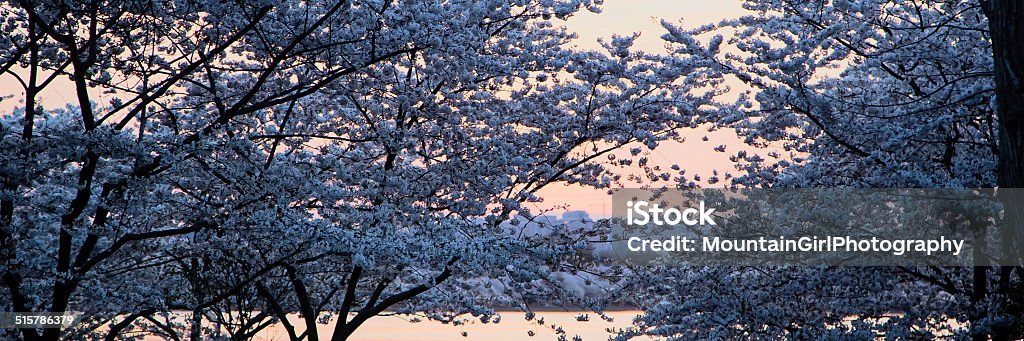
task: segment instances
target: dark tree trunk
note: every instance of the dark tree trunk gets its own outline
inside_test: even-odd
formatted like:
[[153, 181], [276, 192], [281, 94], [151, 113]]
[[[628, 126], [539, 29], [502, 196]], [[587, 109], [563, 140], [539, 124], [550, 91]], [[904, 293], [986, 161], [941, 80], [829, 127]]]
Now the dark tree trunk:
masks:
[[997, 101], [998, 106], [996, 111], [999, 122], [999, 152], [998, 185], [1003, 188], [1024, 188], [1024, 124], [1024, 2], [1017, 0], [991, 0], [986, 3], [986, 12], [989, 19], [993, 51]]
[[[986, 0], [982, 2], [989, 24], [992, 46], [996, 87], [996, 113], [999, 125], [999, 159], [997, 184], [999, 188], [1024, 188], [1024, 2], [1017, 0]], [[1007, 209], [1005, 214], [1001, 231], [1002, 250], [1017, 252], [1023, 213], [1015, 209]], [[1009, 263], [1016, 264], [1020, 255], [1004, 255], [1010, 257], [998, 271], [998, 276], [993, 292], [999, 294], [1008, 294], [1012, 273], [1020, 268], [1005, 266]], [[1008, 322], [993, 327], [991, 337], [995, 340], [1005, 340], [1011, 338]], [[1011, 202], [1009, 208], [1021, 207], [1019, 202]], [[1002, 200], [1017, 200], [1011, 196]]]

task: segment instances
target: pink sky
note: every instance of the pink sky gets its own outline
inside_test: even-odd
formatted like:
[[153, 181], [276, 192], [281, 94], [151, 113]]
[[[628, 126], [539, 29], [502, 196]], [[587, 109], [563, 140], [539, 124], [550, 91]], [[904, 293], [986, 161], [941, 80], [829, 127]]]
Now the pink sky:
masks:
[[[738, 0], [609, 0], [603, 6], [603, 13], [597, 14], [585, 12], [569, 19], [567, 23], [568, 28], [578, 33], [577, 46], [588, 49], [600, 49], [597, 39], [610, 37], [614, 34], [626, 35], [637, 31], [641, 34], [635, 43], [636, 47], [652, 53], [665, 52], [665, 43], [659, 38], [665, 31], [661, 26], [659, 17], [671, 22], [678, 22], [681, 18], [684, 27], [695, 27], [742, 15], [745, 11]], [[728, 156], [735, 153], [735, 148], [728, 148], [726, 153], [714, 152], [714, 147], [724, 144], [730, 147], [742, 145], [732, 130], [719, 130], [714, 132], [698, 129], [681, 133], [687, 138], [684, 143], [667, 142], [653, 151], [648, 155], [652, 165], [660, 165], [664, 168], [676, 163], [685, 170], [688, 177], [698, 173], [705, 179], [716, 169], [722, 174], [734, 170]], [[606, 217], [611, 215], [611, 197], [604, 191], [572, 186], [559, 185], [543, 189], [540, 193], [546, 202], [532, 205], [538, 210], [552, 210], [552, 215], [564, 211], [585, 211], [593, 217]], [[708, 141], [701, 140], [705, 136], [709, 137]]]

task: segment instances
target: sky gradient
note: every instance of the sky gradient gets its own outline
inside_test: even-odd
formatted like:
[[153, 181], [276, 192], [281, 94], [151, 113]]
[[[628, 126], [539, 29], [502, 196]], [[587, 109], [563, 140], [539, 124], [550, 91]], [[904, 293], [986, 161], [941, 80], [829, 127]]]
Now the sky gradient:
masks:
[[[660, 24], [661, 19], [676, 23], [681, 21], [684, 27], [692, 28], [745, 14], [741, 1], [731, 0], [608, 0], [602, 7], [603, 11], [599, 14], [584, 11], [571, 18], [565, 23], [568, 28], [578, 34], [577, 46], [586, 49], [601, 49], [598, 39], [608, 39], [614, 34], [627, 35], [635, 32], [641, 34], [633, 46], [651, 53], [665, 53], [665, 42], [659, 37], [666, 31]], [[673, 164], [679, 164], [689, 178], [698, 173], [705, 180], [715, 169], [721, 173], [732, 171], [732, 164], [727, 157], [736, 151], [729, 147], [725, 153], [713, 151], [715, 147], [723, 144], [730, 147], [742, 145], [734, 133], [728, 129], [709, 132], [702, 128], [680, 132], [686, 139], [685, 143], [665, 142], [649, 155], [651, 165], [660, 165], [666, 169]], [[565, 211], [585, 211], [592, 217], [609, 217], [611, 213], [611, 196], [604, 191], [574, 186], [556, 185], [539, 192], [546, 201], [531, 205], [537, 211], [556, 215]], [[708, 140], [702, 141], [706, 135]]]

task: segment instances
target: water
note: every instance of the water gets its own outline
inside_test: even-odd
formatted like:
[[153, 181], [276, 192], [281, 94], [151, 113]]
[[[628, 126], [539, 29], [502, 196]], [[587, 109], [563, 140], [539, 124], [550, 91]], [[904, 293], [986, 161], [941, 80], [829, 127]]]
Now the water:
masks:
[[[612, 334], [608, 330], [617, 330], [629, 327], [634, 317], [641, 312], [635, 311], [619, 311], [606, 313], [613, 321], [607, 321], [593, 313], [588, 313], [589, 321], [578, 321], [579, 312], [538, 312], [532, 321], [527, 321], [523, 312], [501, 312], [501, 323], [482, 323], [478, 320], [469, 317], [464, 324], [456, 325], [426, 320], [419, 322], [410, 322], [414, 317], [405, 315], [389, 316], [379, 316], [369, 319], [355, 332], [350, 340], [369, 341], [400, 341], [483, 340], [554, 340], [558, 337], [555, 328], [561, 327], [570, 341], [575, 336], [579, 336], [584, 340], [607, 340]], [[287, 333], [279, 324], [268, 328], [257, 336], [254, 340], [288, 340]], [[333, 322], [317, 329], [322, 339], [329, 339], [333, 326]], [[296, 316], [292, 322], [296, 326], [297, 332], [301, 333], [302, 323]], [[543, 318], [543, 326], [537, 322]]]

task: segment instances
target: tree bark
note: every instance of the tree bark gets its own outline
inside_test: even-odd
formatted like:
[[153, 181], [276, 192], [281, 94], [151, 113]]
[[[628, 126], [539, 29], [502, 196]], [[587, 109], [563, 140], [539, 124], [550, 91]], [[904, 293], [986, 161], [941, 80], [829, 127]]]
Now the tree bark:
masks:
[[986, 15], [988, 16], [991, 35], [996, 86], [996, 113], [999, 124], [999, 148], [998, 185], [1002, 188], [1024, 188], [1024, 133], [1024, 79], [1024, 17], [1024, 3], [1017, 0], [988, 0], [986, 4]]
[[[1024, 126], [1024, 43], [1024, 2], [1017, 0], [983, 0], [984, 11], [988, 19], [992, 45], [996, 91], [996, 113], [999, 131], [997, 185], [1001, 189], [1024, 188]], [[1004, 259], [994, 291], [999, 294], [1005, 294], [1015, 268], [1007, 265], [1018, 264], [1020, 254], [1007, 254], [1011, 252], [1019, 252], [1017, 245], [1021, 232], [1022, 212], [1016, 208], [1021, 206], [1015, 195], [1001, 196], [1007, 208], [1004, 215], [1000, 237]], [[992, 340], [1010, 340], [1009, 326], [998, 325], [992, 327]]]

